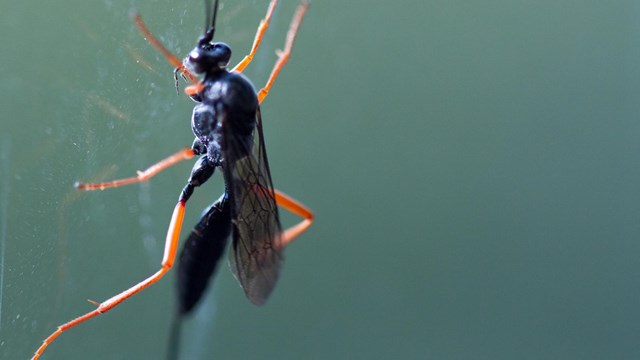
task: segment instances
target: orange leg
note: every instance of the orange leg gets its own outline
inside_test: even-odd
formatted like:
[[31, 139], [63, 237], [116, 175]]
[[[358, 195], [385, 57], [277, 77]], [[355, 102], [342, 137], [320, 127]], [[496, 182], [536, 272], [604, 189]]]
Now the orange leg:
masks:
[[289, 30], [286, 37], [286, 41], [284, 50], [278, 52], [278, 60], [264, 88], [259, 91], [258, 96], [259, 102], [262, 102], [264, 98], [268, 95], [269, 90], [273, 84], [284, 64], [288, 61], [292, 47], [300, 25], [309, 6], [308, 1], [303, 1], [298, 7], [291, 22]]
[[184, 92], [189, 96], [191, 96], [199, 94], [204, 88], [204, 83], [202, 82], [199, 83], [194, 85], [190, 85], [186, 87], [185, 86]]
[[74, 186], [78, 189], [90, 191], [91, 190], [103, 190], [107, 188], [117, 187], [121, 186], [145, 181], [167, 168], [184, 160], [191, 159], [194, 155], [192, 148], [186, 148], [162, 160], [143, 171], [138, 171], [137, 176], [123, 179], [115, 180], [109, 182], [99, 183], [85, 183], [77, 182]]
[[242, 61], [235, 66], [232, 71], [235, 72], [242, 72], [245, 68], [252, 60], [257, 50], [267, 28], [268, 28], [271, 17], [277, 4], [277, 0], [271, 0], [268, 8], [267, 13], [264, 18], [260, 23], [256, 34], [254, 40], [253, 45], [249, 54], [250, 55], [245, 56]]
[[285, 247], [291, 243], [296, 238], [307, 230], [312, 225], [314, 218], [312, 211], [296, 200], [278, 190], [274, 190], [276, 203], [285, 209], [303, 218], [301, 222], [283, 231], [278, 246], [281, 247]]
[[172, 65], [176, 67], [177, 71], [183, 74], [194, 84], [198, 84], [199, 81], [197, 77], [190, 72], [188, 70], [182, 63], [183, 62], [170, 52], [167, 48], [162, 45], [158, 39], [154, 37], [146, 26], [138, 12], [133, 12], [132, 16], [135, 23], [140, 32], [144, 35], [148, 42], [158, 50], [168, 61]]
[[[193, 84], [185, 88], [185, 93], [190, 96], [194, 95], [200, 92], [204, 87], [203, 83], [199, 82], [198, 77], [190, 72], [183, 64], [181, 60], [171, 53], [167, 48], [162, 45], [158, 39], [153, 36], [142, 19], [139, 13], [133, 12], [132, 16], [135, 23], [140, 32], [144, 35], [147, 40], [153, 46], [167, 59], [169, 63], [175, 67], [175, 74], [180, 73], [186, 76]], [[176, 76], [176, 89], [177, 87], [177, 74]]]
[[32, 359], [37, 360], [51, 342], [65, 331], [96, 316], [104, 313], [110, 310], [125, 300], [146, 288], [159, 280], [169, 271], [173, 264], [176, 256], [180, 232], [183, 221], [185, 209], [185, 201], [179, 201], [174, 210], [166, 237], [164, 254], [160, 269], [154, 274], [139, 283], [124, 291], [99, 304], [98, 308], [66, 323], [58, 327], [58, 329], [45, 339], [43, 343], [37, 350]]

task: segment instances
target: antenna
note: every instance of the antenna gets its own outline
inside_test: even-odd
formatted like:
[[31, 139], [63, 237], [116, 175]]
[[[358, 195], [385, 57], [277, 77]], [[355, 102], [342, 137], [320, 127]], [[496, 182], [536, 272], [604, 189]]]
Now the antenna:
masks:
[[[204, 45], [212, 40], [215, 32], [215, 28], [216, 20], [219, 4], [219, 0], [215, 0], [214, 5], [213, 14], [211, 20], [211, 24], [209, 28], [205, 28], [205, 32], [199, 41], [199, 45]], [[206, 16], [206, 26], [208, 26], [209, 18], [209, 14], [211, 11], [210, 7], [210, 3], [205, 0], [205, 6], [207, 15]]]
[[210, 24], [211, 20], [210, 21], [211, 11], [211, 2], [207, 0], [205, 0], [205, 23], [204, 30], [203, 34], [207, 35], [206, 34], [209, 29]]

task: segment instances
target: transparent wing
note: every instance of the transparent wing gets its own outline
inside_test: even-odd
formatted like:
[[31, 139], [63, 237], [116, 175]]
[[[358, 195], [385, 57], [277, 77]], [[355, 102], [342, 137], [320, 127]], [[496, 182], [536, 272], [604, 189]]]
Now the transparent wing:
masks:
[[264, 304], [275, 286], [283, 259], [282, 252], [276, 245], [281, 233], [281, 228], [264, 142], [260, 109], [256, 115], [256, 124], [252, 139], [246, 139], [239, 135], [234, 136], [232, 121], [225, 123], [225, 145], [223, 145], [224, 169], [231, 201], [231, 218], [233, 233], [232, 252], [230, 256], [231, 268], [249, 300], [256, 305]]

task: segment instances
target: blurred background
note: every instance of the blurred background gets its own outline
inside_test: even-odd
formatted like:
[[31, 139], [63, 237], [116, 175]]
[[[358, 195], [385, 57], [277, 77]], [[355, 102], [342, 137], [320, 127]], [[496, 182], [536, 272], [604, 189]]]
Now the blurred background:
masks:
[[[313, 0], [289, 62], [262, 107], [274, 184], [314, 209], [317, 219], [312, 229], [287, 249], [287, 261], [275, 293], [263, 308], [251, 306], [224, 263], [205, 300], [183, 328], [182, 359], [627, 359], [640, 358], [640, 121], [640, 3], [636, 1], [506, 1], [411, 0], [398, 2]], [[175, 90], [171, 67], [137, 32], [128, 15], [131, 8], [138, 9], [155, 35], [180, 58], [192, 48], [204, 25], [203, 1], [129, 0], [63, 0], [55, 2], [6, 2], [0, 15], [0, 307], [0, 359], [26, 359], [57, 326], [94, 308], [86, 299], [102, 301], [158, 270], [170, 214], [194, 162], [181, 163], [145, 184], [86, 194], [71, 188], [75, 180], [97, 181], [129, 176], [192, 142], [189, 120], [194, 103]], [[172, 275], [108, 313], [64, 333], [49, 348], [42, 359], [163, 359], [174, 302]], [[267, 0], [223, 0], [217, 35], [234, 49], [233, 64], [249, 51], [258, 24], [267, 9]], [[257, 57], [245, 73], [261, 88], [272, 68], [297, 2], [281, 0]], [[197, 191], [186, 210], [185, 235], [205, 207], [217, 198], [224, 187], [219, 175]], [[290, 226], [298, 219], [284, 213], [283, 222]]]

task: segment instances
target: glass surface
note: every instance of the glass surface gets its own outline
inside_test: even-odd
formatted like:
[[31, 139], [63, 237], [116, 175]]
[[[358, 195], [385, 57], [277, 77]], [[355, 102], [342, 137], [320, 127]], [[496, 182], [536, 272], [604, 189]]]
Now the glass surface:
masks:
[[[605, 359], [640, 358], [640, 311], [640, 3], [636, 1], [393, 1], [313, 1], [291, 57], [261, 109], [274, 185], [313, 208], [317, 219], [311, 230], [290, 246], [278, 286], [266, 306], [254, 307], [245, 298], [226, 265], [221, 267], [212, 290], [183, 329], [183, 359]], [[131, 8], [138, 9], [154, 34], [180, 58], [193, 47], [204, 23], [203, 2], [62, 0], [54, 2], [6, 1], [0, 13], [0, 317], [0, 359], [26, 359], [57, 326], [94, 308], [86, 299], [102, 301], [158, 270], [164, 238], [173, 207], [193, 162], [177, 165], [145, 184], [87, 194], [73, 190], [74, 181], [127, 177], [193, 141], [189, 123], [193, 102], [175, 91], [171, 67], [137, 32], [128, 15]], [[173, 308], [173, 273], [106, 314], [65, 332], [49, 348], [42, 359], [163, 359]], [[233, 64], [247, 53], [268, 1], [223, 1], [217, 37], [234, 49]], [[259, 54], [245, 72], [260, 88], [271, 70], [297, 2], [281, 0]], [[224, 189], [218, 173], [189, 201], [183, 236]], [[282, 215], [286, 226], [298, 221], [293, 215]]]

